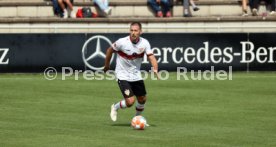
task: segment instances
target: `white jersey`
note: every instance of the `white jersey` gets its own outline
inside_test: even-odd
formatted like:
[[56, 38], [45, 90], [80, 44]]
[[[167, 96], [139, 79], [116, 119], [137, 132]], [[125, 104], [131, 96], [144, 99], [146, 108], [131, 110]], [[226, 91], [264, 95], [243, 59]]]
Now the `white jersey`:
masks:
[[112, 46], [113, 50], [117, 52], [117, 56], [115, 73], [117, 78], [117, 79], [121, 80], [132, 81], [137, 81], [142, 80], [140, 69], [144, 54], [148, 55], [148, 56], [153, 54], [151, 47], [148, 41], [148, 40], [145, 39], [141, 37], [137, 44], [133, 44], [130, 39], [130, 35], [126, 37], [118, 39], [114, 44], [113, 42]]

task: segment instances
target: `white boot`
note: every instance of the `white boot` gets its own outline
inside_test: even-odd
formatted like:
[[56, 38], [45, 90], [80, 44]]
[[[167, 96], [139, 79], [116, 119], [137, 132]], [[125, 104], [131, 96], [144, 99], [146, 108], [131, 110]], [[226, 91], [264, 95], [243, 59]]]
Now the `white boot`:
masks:
[[66, 9], [64, 9], [63, 12], [63, 18], [66, 18], [64, 19], [68, 18], [68, 13]]
[[76, 13], [72, 10], [70, 14], [71, 19], [72, 18], [76, 18]]
[[110, 116], [112, 120], [112, 121], [116, 121], [117, 119], [117, 111], [114, 104], [112, 104], [111, 109]]
[[109, 7], [108, 9], [104, 10], [105, 15], [111, 15], [112, 8]]

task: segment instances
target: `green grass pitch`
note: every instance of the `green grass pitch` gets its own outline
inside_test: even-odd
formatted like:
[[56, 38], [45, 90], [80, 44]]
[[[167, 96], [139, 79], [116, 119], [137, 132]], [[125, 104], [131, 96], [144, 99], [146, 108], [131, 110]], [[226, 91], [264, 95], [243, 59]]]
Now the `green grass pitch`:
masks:
[[122, 97], [118, 87], [116, 81], [74, 80], [73, 76], [62, 82], [60, 76], [57, 80], [49, 81], [43, 78], [43, 74], [0, 74], [0, 147], [7, 147], [81, 147], [92, 147], [96, 146], [109, 147], [123, 147], [127, 146], [136, 147], [160, 146], [169, 147], [213, 146], [222, 147], [238, 146], [243, 147], [276, 147], [276, 72], [254, 72], [252, 73], [234, 73], [232, 81], [183, 80], [177, 81], [175, 73], [170, 73], [170, 79], [165, 81], [154, 81], [149, 79], [145, 81], [148, 94], [148, 101], [143, 115], [151, 126], [142, 131], [133, 130], [130, 126], [131, 119], [135, 113], [135, 107], [124, 110], [119, 110], [117, 123], [112, 122], [109, 117], [111, 104], [120, 100]]

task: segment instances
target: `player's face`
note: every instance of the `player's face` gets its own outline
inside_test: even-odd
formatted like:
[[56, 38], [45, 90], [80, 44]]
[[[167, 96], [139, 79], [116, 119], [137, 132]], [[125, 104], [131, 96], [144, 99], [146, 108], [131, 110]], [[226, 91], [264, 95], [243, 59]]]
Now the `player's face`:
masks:
[[130, 36], [132, 41], [137, 40], [139, 38], [141, 34], [141, 30], [139, 26], [137, 25], [132, 25], [130, 28]]

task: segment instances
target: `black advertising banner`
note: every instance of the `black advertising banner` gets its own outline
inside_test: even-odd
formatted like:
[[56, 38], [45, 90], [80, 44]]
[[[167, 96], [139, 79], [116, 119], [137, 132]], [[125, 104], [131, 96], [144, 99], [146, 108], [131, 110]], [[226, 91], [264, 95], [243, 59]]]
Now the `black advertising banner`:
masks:
[[246, 70], [246, 64], [240, 64], [241, 57], [239, 56], [234, 57], [234, 52], [241, 52], [241, 46], [240, 41], [247, 41], [247, 34], [216, 34], [211, 34], [149, 34], [143, 35], [151, 41], [152, 48], [161, 64], [159, 64], [161, 69], [165, 69], [171, 71], [175, 71], [179, 67], [185, 67], [189, 70], [203, 70], [210, 69], [211, 66], [213, 66], [218, 70], [224, 69], [228, 69], [229, 66], [233, 66], [233, 70]]
[[[83, 63], [81, 59], [81, 47], [86, 39], [84, 34], [73, 34], [75, 35], [67, 34], [47, 34], [43, 35], [33, 34], [2, 34], [0, 41], [0, 57], [2, 54], [2, 64], [0, 64], [0, 72], [41, 72], [46, 68], [50, 66], [55, 67], [70, 66], [76, 69], [84, 67]], [[5, 64], [6, 60], [9, 62]]]
[[[253, 53], [248, 53], [248, 60], [253, 60], [251, 64], [250, 62], [249, 68], [250, 70], [257, 71], [273, 71], [271, 70], [275, 71], [276, 67], [276, 34], [274, 33], [268, 34], [262, 33], [256, 34], [250, 34], [249, 39], [250, 43], [251, 42], [253, 43], [249, 45], [249, 49], [247, 50], [253, 50]], [[255, 58], [254, 56], [255, 54]]]
[[[146, 33], [141, 36], [145, 38], [150, 42], [153, 51], [158, 61], [160, 70], [176, 71], [178, 67], [184, 67], [190, 70], [207, 70], [214, 66], [214, 70], [228, 70], [231, 65], [233, 71], [244, 71], [248, 70], [261, 71], [276, 71], [276, 42], [274, 41], [276, 37], [276, 33]], [[64, 67], [70, 67], [76, 70], [102, 70], [103, 68], [106, 49], [119, 38], [127, 36], [129, 34], [112, 34], [107, 34], [0, 34], [0, 72], [42, 72], [48, 67], [53, 67], [60, 71]], [[143, 59], [142, 69], [149, 70], [150, 64], [145, 56]], [[112, 59], [112, 68], [115, 68], [116, 54]]]

